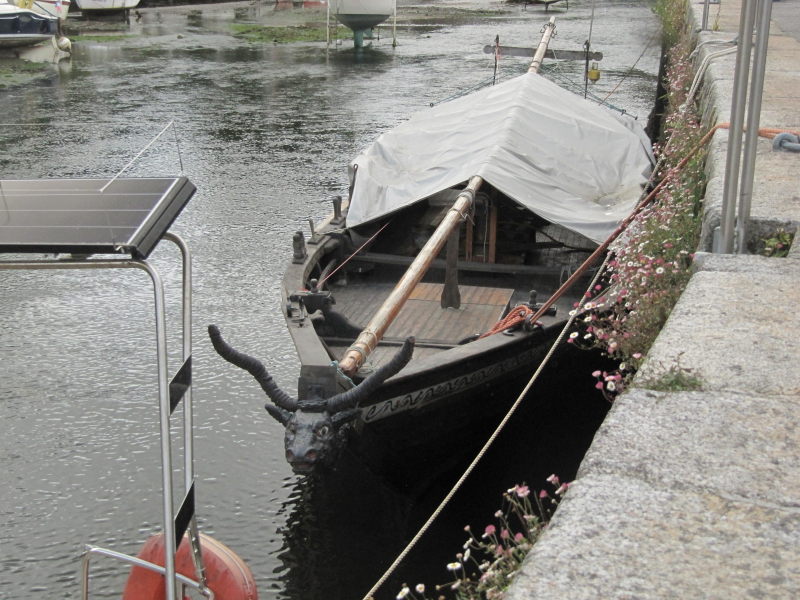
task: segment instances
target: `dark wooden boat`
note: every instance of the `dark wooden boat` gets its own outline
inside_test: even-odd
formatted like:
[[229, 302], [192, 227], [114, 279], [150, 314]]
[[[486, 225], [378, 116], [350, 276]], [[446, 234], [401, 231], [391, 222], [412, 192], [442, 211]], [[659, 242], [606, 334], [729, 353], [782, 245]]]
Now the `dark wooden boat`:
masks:
[[[650, 167], [649, 141], [635, 125], [558, 87], [537, 74], [534, 69], [523, 76], [425, 111], [384, 135], [352, 162], [349, 199], [334, 201], [334, 213], [307, 238], [295, 233], [294, 258], [283, 279], [284, 314], [301, 363], [296, 400], [277, 389], [259, 362], [232, 349], [212, 327], [214, 345], [225, 358], [251, 372], [276, 404], [266, 408], [287, 427], [287, 459], [299, 473], [329, 459], [336, 439], [377, 469], [391, 469], [415, 455], [429, 461], [444, 460], [455, 442], [486, 430], [512, 403], [555, 340], [570, 309], [584, 289], [578, 285], [539, 317], [536, 311], [633, 208]], [[407, 338], [414, 338], [413, 359]], [[547, 31], [539, 48], [546, 49]]]

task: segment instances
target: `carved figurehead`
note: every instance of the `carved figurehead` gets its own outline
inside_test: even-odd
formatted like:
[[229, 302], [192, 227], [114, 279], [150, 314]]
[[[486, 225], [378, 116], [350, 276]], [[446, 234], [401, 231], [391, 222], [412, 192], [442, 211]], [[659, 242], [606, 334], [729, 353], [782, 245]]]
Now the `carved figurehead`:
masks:
[[217, 326], [209, 325], [208, 330], [213, 346], [219, 355], [230, 363], [247, 371], [255, 378], [272, 402], [265, 405], [267, 412], [285, 426], [285, 444], [286, 458], [296, 473], [309, 473], [317, 463], [325, 462], [343, 439], [341, 432], [344, 425], [351, 422], [359, 413], [357, 406], [387, 379], [400, 371], [409, 361], [413, 353], [414, 337], [409, 337], [401, 348], [389, 362], [379, 368], [359, 385], [347, 391], [328, 398], [296, 399], [279, 388], [260, 361], [236, 350], [224, 341]]

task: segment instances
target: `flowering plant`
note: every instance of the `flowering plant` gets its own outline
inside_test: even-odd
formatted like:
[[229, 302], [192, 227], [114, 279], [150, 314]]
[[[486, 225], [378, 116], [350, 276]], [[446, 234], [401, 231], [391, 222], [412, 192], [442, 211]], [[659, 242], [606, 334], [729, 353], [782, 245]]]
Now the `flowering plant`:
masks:
[[[487, 525], [478, 537], [468, 525], [464, 530], [470, 535], [463, 545], [463, 551], [456, 554], [455, 560], [446, 566], [455, 578], [450, 583], [436, 586], [437, 600], [446, 598], [445, 593], [459, 600], [497, 600], [501, 599], [533, 544], [547, 524], [559, 501], [569, 487], [569, 483], [561, 482], [556, 474], [546, 478], [553, 491], [541, 490], [537, 492], [526, 485], [516, 485], [503, 493], [503, 507], [494, 514], [497, 523]], [[430, 600], [424, 584], [420, 583], [413, 588], [404, 584], [396, 596], [397, 600]]]
[[[691, 266], [700, 235], [702, 201], [705, 185], [705, 150], [693, 154], [703, 135], [695, 108], [685, 100], [693, 78], [689, 36], [684, 36], [670, 49], [666, 79], [668, 111], [665, 117], [663, 143], [654, 145], [658, 163], [655, 175], [664, 183], [650, 204], [640, 211], [623, 234], [612, 243], [607, 261], [598, 283], [575, 308], [579, 312], [576, 330], [571, 333], [567, 341], [581, 347], [599, 349], [608, 357], [621, 361], [618, 369], [611, 372], [596, 371], [597, 387], [609, 401], [622, 391], [635, 373], [691, 277]], [[691, 158], [679, 171], [676, 166], [690, 154]]]

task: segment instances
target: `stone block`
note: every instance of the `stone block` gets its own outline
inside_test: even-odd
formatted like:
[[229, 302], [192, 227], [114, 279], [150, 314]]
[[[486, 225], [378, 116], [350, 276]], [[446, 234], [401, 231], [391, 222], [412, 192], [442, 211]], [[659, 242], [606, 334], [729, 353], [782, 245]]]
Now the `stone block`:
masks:
[[[560, 597], [573, 600], [695, 598], [727, 600], [733, 598], [800, 598], [800, 561], [797, 556], [800, 537], [800, 514], [797, 509], [785, 510], [768, 504], [743, 502], [705, 492], [655, 487], [630, 475], [615, 475], [590, 475], [575, 481], [543, 536], [525, 560], [521, 574], [504, 596], [505, 600], [524, 600]], [[699, 474], [684, 472], [687, 481], [702, 479]]]
[[795, 424], [795, 416], [800, 410], [800, 396], [761, 396], [745, 392], [658, 392], [641, 389], [632, 389], [619, 397], [599, 430], [578, 474], [579, 479], [585, 475], [608, 475], [631, 476], [659, 487], [696, 493], [704, 492], [793, 510], [800, 505], [800, 431]]
[[797, 327], [789, 324], [797, 322], [796, 307], [800, 305], [800, 289], [796, 278], [770, 272], [774, 262], [782, 259], [755, 257], [764, 262], [760, 272], [742, 271], [719, 272], [701, 271], [693, 276], [651, 349], [636, 379], [636, 386], [646, 386], [643, 382], [660, 379], [673, 368], [689, 368], [701, 380], [703, 391], [735, 391], [749, 390], [754, 393], [787, 395], [800, 394], [800, 370], [788, 367], [800, 353], [800, 338]]

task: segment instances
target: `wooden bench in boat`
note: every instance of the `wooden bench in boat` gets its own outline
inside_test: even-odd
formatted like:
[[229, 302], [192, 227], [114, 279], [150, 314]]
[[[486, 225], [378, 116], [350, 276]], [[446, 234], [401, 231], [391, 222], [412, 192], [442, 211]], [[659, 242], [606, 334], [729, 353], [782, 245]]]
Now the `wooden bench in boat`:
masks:
[[[562, 266], [532, 265], [478, 262], [458, 261], [458, 269], [464, 271], [520, 275], [560, 275]], [[410, 265], [414, 257], [383, 253], [363, 252], [353, 258], [353, 262], [360, 262], [404, 266]], [[445, 269], [445, 259], [433, 259], [430, 269]]]

